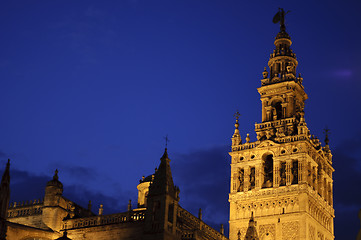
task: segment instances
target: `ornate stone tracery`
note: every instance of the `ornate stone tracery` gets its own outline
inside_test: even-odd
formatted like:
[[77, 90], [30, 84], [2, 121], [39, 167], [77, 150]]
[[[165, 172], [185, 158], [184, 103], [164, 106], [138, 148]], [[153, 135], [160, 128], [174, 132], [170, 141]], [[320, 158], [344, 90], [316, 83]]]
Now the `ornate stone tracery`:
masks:
[[[282, 233], [276, 238], [293, 239], [316, 239], [316, 233], [312, 235], [310, 229], [307, 233], [300, 231], [316, 221], [321, 224], [316, 230], [323, 234], [323, 239], [333, 239], [333, 223], [334, 213], [332, 199], [332, 191], [333, 185], [332, 174], [334, 170], [332, 166], [332, 155], [329, 147], [327, 135], [324, 148], [319, 139], [311, 134], [306, 124], [304, 106], [308, 97], [304, 90], [303, 79], [299, 73], [296, 78], [298, 62], [291, 48], [291, 39], [283, 25], [275, 40], [275, 49], [268, 62], [268, 66], [262, 73], [261, 85], [258, 90], [262, 104], [262, 121], [255, 124], [256, 142], [251, 142], [248, 134], [246, 143], [237, 145], [232, 144], [232, 162], [231, 167], [233, 171], [245, 170], [237, 179], [233, 178], [237, 183], [241, 183], [241, 177], [244, 173], [244, 187], [238, 186], [238, 191], [230, 193], [229, 199], [231, 203], [230, 216], [230, 232], [234, 234], [234, 224], [238, 228], [246, 223], [252, 212], [255, 220], [259, 226], [268, 224], [281, 223], [274, 225], [277, 233]], [[246, 159], [235, 164], [235, 156], [242, 156]], [[237, 210], [233, 213], [233, 206], [232, 202], [236, 202]], [[261, 227], [259, 227], [259, 237], [262, 239]]]

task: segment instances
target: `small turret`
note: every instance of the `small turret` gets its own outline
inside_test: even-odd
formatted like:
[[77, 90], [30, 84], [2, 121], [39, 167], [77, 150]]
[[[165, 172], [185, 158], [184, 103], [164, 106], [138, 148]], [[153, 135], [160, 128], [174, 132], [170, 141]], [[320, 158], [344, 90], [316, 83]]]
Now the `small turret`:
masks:
[[45, 191], [45, 195], [62, 195], [63, 191], [63, 185], [59, 180], [58, 174], [58, 170], [56, 169], [52, 180], [47, 183]]
[[66, 202], [62, 196], [63, 190], [63, 184], [59, 180], [58, 174], [58, 170], [56, 169], [52, 180], [49, 181], [46, 186], [45, 191], [44, 204], [42, 218], [43, 222], [50, 228], [58, 232], [62, 227], [62, 220], [68, 215], [67, 206]]

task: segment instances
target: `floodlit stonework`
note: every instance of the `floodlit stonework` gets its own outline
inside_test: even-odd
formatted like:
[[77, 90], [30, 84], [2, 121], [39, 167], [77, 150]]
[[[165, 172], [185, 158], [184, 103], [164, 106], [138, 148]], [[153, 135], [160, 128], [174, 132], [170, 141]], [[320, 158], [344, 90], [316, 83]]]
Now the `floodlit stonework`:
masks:
[[[281, 22], [281, 29], [274, 42], [275, 48], [265, 69], [259, 90], [262, 104], [262, 122], [255, 125], [257, 141], [251, 142], [248, 133], [243, 143], [239, 130], [239, 113], [236, 114], [235, 130], [232, 137], [231, 158], [231, 182], [229, 198], [230, 210], [229, 231], [229, 239], [234, 240], [252, 239], [257, 240], [334, 240], [333, 178], [332, 155], [328, 145], [327, 130], [326, 133], [325, 146], [321, 146], [320, 141], [310, 133], [305, 120], [304, 104], [307, 97], [302, 84], [303, 78], [296, 74], [297, 59], [290, 47], [292, 43], [284, 24], [284, 10], [277, 14]], [[56, 171], [52, 180], [46, 184], [44, 199], [9, 204], [10, 188], [9, 161], [2, 178], [0, 192], [0, 240], [43, 240], [68, 239], [77, 240], [90, 239], [113, 240], [133, 239], [156, 240], [227, 240], [223, 233], [223, 227], [219, 232], [202, 221], [202, 213], [197, 218], [179, 205], [179, 188], [174, 185], [170, 167], [170, 161], [166, 148], [155, 174], [142, 178], [138, 186], [138, 206], [135, 210], [130, 203], [126, 212], [104, 215], [102, 204], [96, 214], [92, 210], [91, 202], [86, 209], [63, 196], [63, 186]]]
[[[130, 202], [126, 212], [107, 215], [103, 215], [103, 206], [101, 205], [97, 214], [93, 213], [90, 202], [88, 208], [84, 208], [62, 196], [63, 186], [56, 171], [52, 180], [47, 183], [44, 199], [18, 203], [9, 203], [9, 162], [5, 171], [1, 185], [1, 194], [0, 203], [2, 207], [1, 224], [1, 240], [46, 240], [63, 239], [82, 240], [86, 239], [119, 240], [128, 239], [171, 240], [176, 239], [193, 240], [227, 240], [222, 231], [217, 231], [202, 221], [201, 213], [197, 218], [179, 205], [179, 188], [174, 185], [172, 177], [167, 149], [166, 148], [159, 166], [155, 173], [141, 180], [138, 186], [138, 208], [132, 209]], [[5, 231], [7, 236], [5, 239]]]
[[322, 147], [319, 139], [311, 135], [305, 120], [304, 104], [307, 97], [302, 84], [303, 78], [295, 74], [298, 63], [291, 47], [292, 41], [281, 21], [281, 29], [274, 42], [275, 48], [269, 59], [268, 65], [269, 71], [265, 68], [258, 91], [260, 95], [262, 104], [262, 122], [255, 124], [255, 131], [257, 135], [257, 141], [251, 142], [248, 134], [244, 143], [240, 138], [238, 119], [240, 113], [236, 113], [235, 131], [232, 137], [231, 166], [231, 185], [229, 197], [230, 207], [230, 229], [229, 238], [233, 240], [242, 239], [275, 239], [330, 240], [334, 239], [334, 228], [333, 223], [334, 215], [333, 202], [332, 155], [328, 145], [327, 129], [325, 141], [326, 145]]

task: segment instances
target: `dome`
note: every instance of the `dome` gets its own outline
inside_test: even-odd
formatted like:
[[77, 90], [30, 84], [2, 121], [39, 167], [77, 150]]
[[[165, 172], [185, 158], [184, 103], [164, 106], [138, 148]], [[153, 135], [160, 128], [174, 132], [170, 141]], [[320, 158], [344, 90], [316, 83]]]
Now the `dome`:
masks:
[[63, 184], [58, 180], [58, 171], [56, 168], [55, 173], [52, 180], [47, 183], [47, 186], [52, 186], [57, 187], [62, 189], [63, 188]]
[[286, 38], [287, 39], [291, 39], [289, 35], [286, 31], [280, 31], [277, 35], [275, 39], [277, 40], [278, 39]]

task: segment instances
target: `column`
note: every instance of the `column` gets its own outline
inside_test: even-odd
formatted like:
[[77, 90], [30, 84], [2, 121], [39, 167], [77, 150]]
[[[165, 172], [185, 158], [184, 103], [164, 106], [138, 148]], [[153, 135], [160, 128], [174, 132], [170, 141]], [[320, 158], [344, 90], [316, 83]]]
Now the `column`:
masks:
[[283, 118], [287, 118], [288, 116], [287, 111], [287, 107], [288, 103], [286, 102], [285, 102], [281, 104], [282, 106], [282, 116]]
[[317, 172], [317, 168], [318, 167], [314, 166], [312, 171], [313, 173], [313, 182], [314, 186], [313, 186], [315, 191], [317, 192], [318, 190], [318, 185]]
[[261, 164], [259, 164], [255, 166], [255, 188], [256, 190], [261, 189], [263, 183], [264, 175], [263, 169]]
[[274, 161], [273, 164], [274, 169], [273, 170], [274, 175], [273, 178], [273, 186], [275, 187], [279, 187], [280, 179], [280, 162], [278, 161]]
[[250, 186], [249, 187], [250, 183], [249, 181], [250, 179], [250, 169], [249, 167], [245, 167], [244, 170], [244, 190], [245, 192], [248, 191]]
[[299, 184], [304, 182], [305, 181], [304, 178], [305, 178], [304, 175], [305, 177], [304, 166], [304, 160], [302, 157], [300, 160], [299, 158], [298, 165], [298, 180]]
[[261, 99], [262, 103], [262, 122], [267, 121], [267, 117], [266, 113], [267, 115], [266, 109], [267, 101], [269, 100], [265, 99]]
[[232, 188], [231, 191], [233, 192], [237, 192], [237, 181], [238, 181], [237, 177], [237, 173], [235, 171], [233, 174], [232, 182], [232, 186], [231, 184]]
[[292, 161], [293, 160], [287, 160], [286, 165], [286, 186], [287, 186], [291, 185], [292, 175], [291, 169]]
[[321, 197], [325, 196], [324, 195], [323, 177], [323, 171], [321, 168], [318, 172], [317, 177], [318, 175], [318, 192]]

